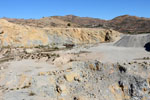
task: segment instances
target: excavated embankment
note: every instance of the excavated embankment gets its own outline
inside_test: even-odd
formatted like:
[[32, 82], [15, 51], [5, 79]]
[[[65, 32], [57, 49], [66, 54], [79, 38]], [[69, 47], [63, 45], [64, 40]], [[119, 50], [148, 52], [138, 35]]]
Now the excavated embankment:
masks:
[[116, 31], [112, 30], [104, 29], [99, 29], [81, 28], [39, 28], [27, 26], [19, 25], [11, 23], [3, 19], [0, 19], [0, 34], [1, 46], [5, 46], [22, 47], [30, 47], [41, 46], [45, 46], [49, 45], [51, 46], [55, 45], [74, 44], [79, 44], [96, 43], [110, 41], [114, 41], [115, 39], [119, 37], [120, 33]]

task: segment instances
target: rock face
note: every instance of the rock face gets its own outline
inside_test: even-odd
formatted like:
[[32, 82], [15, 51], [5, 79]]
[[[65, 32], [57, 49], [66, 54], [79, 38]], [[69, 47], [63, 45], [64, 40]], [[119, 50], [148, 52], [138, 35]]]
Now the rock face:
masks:
[[54, 45], [73, 44], [79, 44], [94, 43], [105, 42], [106, 39], [104, 38], [109, 37], [107, 40], [108, 41], [114, 41], [118, 36], [119, 38], [119, 32], [113, 31], [114, 30], [99, 29], [77, 28], [38, 28], [26, 26], [19, 25], [11, 23], [3, 19], [0, 19], [0, 27], [1, 35], [0, 33], [1, 46], [5, 46], [24, 47], [30, 47], [42, 45], [42, 46], [49, 45]]
[[150, 42], [150, 34], [141, 34], [139, 35], [126, 35], [124, 36], [118, 41], [114, 44], [115, 46], [124, 47], [144, 47], [146, 44]]

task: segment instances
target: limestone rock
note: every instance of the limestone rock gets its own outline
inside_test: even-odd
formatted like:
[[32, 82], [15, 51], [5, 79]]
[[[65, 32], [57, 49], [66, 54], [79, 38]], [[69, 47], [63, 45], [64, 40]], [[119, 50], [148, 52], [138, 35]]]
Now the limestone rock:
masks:
[[27, 53], [31, 53], [29, 54], [34, 53], [34, 50], [32, 49], [26, 49], [25, 52]]

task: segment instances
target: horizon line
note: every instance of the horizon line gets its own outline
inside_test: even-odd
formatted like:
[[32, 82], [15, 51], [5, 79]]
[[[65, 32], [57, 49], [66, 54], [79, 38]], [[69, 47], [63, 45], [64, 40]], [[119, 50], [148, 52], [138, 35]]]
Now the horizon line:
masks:
[[104, 20], [110, 20], [114, 19], [118, 17], [125, 16], [137, 17], [142, 18], [150, 19], [150, 17], [146, 17], [133, 15], [129, 14], [124, 14], [114, 17], [110, 19], [104, 19], [99, 17], [98, 19], [98, 17], [86, 16], [80, 16], [72, 14], [68, 14], [64, 15], [55, 15], [49, 16], [45, 16], [38, 18], [28, 18], [14, 17], [5, 17], [7, 16], [0, 17], [0, 19], [6, 19], [4, 18], [13, 19], [26, 19], [24, 20], [35, 19], [36, 20], [44, 18], [52, 17], [63, 16], [61, 17], [66, 16], [74, 16], [84, 18], [90, 18]]

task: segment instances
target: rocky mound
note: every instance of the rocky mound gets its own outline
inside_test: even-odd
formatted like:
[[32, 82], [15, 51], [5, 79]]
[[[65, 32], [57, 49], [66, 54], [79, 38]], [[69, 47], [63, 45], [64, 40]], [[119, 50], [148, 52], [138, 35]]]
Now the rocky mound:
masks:
[[150, 43], [150, 34], [142, 34], [138, 35], [125, 35], [118, 41], [114, 44], [115, 46], [124, 47], [144, 47], [149, 41]]
[[7, 21], [3, 19], [1, 19], [0, 22], [0, 33], [1, 46], [6, 46], [23, 47], [27, 47], [40, 46], [44, 46], [51, 45], [51, 46], [55, 45], [74, 44], [78, 44], [95, 43], [110, 41], [114, 41], [117, 38], [119, 37], [119, 32], [113, 30], [99, 29], [78, 28], [39, 28], [22, 25], [14, 24]]

